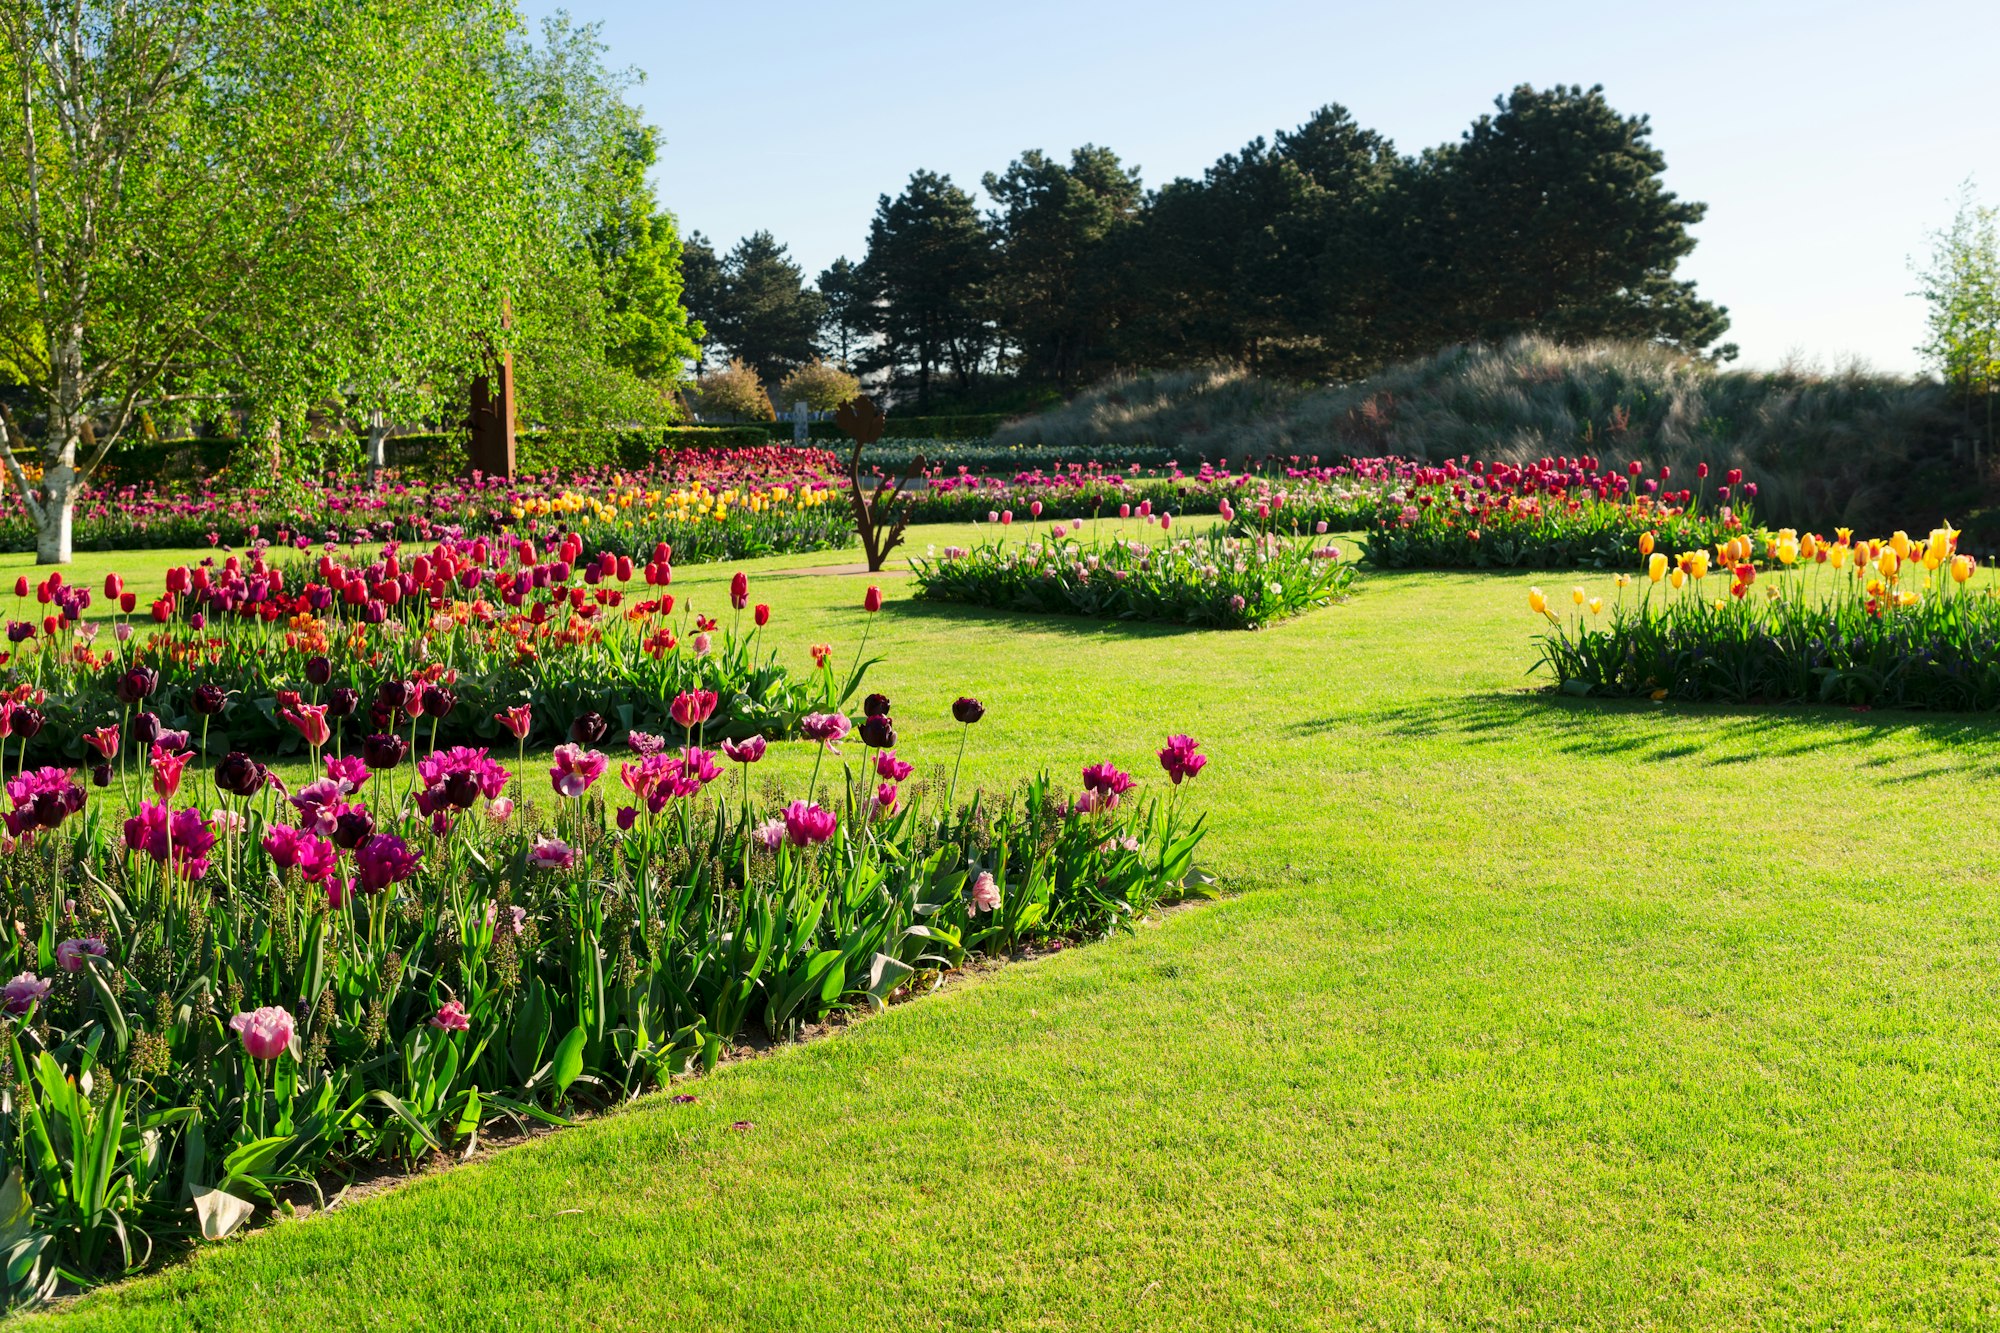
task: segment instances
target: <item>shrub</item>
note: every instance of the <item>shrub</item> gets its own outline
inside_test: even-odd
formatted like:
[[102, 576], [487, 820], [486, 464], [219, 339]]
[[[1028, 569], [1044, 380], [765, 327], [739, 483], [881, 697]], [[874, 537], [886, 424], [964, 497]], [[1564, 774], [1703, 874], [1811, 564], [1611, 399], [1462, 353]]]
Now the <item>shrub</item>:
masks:
[[699, 408], [705, 415], [747, 419], [751, 421], [772, 421], [775, 416], [770, 399], [755, 371], [738, 359], [732, 359], [728, 366], [703, 375], [695, 382], [694, 393]]
[[804, 401], [810, 410], [818, 412], [831, 412], [860, 393], [860, 382], [856, 377], [825, 361], [817, 360], [792, 370], [781, 383], [779, 397], [781, 405], [787, 412], [795, 402]]

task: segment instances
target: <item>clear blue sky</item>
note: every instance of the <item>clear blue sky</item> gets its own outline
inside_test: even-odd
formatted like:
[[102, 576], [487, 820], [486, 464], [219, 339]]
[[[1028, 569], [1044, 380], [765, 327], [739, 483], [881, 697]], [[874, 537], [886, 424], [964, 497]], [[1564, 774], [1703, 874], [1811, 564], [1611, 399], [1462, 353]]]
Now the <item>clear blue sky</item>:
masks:
[[[1319, 4], [1271, 0], [1017, 0], [1004, 6], [898, 0], [738, 5], [578, 0], [564, 6], [581, 21], [601, 20], [613, 63], [637, 66], [647, 77], [637, 96], [666, 139], [657, 178], [662, 203], [724, 247], [757, 227], [769, 228], [813, 274], [841, 253], [859, 259], [876, 200], [921, 167], [944, 171], [969, 188], [1029, 147], [1060, 153], [1089, 141], [1114, 148], [1154, 186], [1337, 101], [1407, 152], [1452, 139], [1513, 84], [1602, 83], [1621, 112], [1649, 114], [1675, 192], [1711, 206], [1683, 272], [1729, 309], [1746, 364], [1774, 365], [1794, 353], [1825, 362], [1856, 355], [1883, 369], [1914, 369], [1922, 315], [1905, 262], [1950, 215], [1958, 184], [1973, 176], [1986, 203], [2000, 203], [2000, 3], [1802, 4]], [[527, 0], [531, 17], [560, 6]]]

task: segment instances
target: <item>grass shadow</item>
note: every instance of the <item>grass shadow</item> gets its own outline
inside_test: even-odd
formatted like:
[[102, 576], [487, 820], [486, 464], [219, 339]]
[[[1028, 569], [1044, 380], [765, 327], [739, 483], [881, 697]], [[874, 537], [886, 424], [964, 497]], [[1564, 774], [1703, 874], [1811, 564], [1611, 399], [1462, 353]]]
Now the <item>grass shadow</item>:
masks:
[[[1290, 729], [1296, 736], [1357, 725], [1393, 741], [1455, 737], [1471, 745], [1532, 745], [1575, 757], [1699, 762], [1719, 768], [1769, 759], [1824, 758], [1837, 751], [1844, 763], [1877, 769], [1911, 758], [1888, 743], [1908, 737], [1976, 759], [1977, 772], [2000, 775], [2000, 716], [1855, 711], [1818, 705], [1725, 705], [1577, 699], [1545, 692], [1487, 691], [1360, 713], [1326, 715], [1297, 722]], [[1947, 773], [1964, 776], [1966, 764], [1928, 766], [1919, 773], [1898, 772], [1898, 779]]]

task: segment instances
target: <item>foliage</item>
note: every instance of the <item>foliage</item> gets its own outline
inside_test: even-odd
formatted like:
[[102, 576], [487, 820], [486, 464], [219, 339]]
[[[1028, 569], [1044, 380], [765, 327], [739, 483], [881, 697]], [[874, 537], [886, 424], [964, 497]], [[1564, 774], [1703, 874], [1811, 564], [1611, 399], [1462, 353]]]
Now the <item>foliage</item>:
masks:
[[993, 333], [983, 305], [994, 262], [993, 241], [980, 220], [971, 196], [943, 174], [918, 170], [898, 197], [881, 196], [870, 229], [867, 253], [859, 276], [868, 294], [873, 331], [881, 341], [862, 357], [862, 369], [886, 368], [910, 388], [919, 415], [929, 410], [934, 381], [946, 375], [960, 392], [969, 387], [988, 354]]
[[745, 362], [763, 379], [779, 379], [816, 358], [825, 305], [820, 295], [805, 285], [804, 272], [768, 231], [759, 231], [742, 239], [718, 262], [704, 237], [690, 237], [690, 250], [698, 244], [703, 252], [694, 262], [699, 279], [690, 290], [691, 306], [704, 325], [711, 342], [727, 349], [733, 361]]
[[[709, 1068], [746, 1031], [782, 1040], [833, 1012], [882, 1008], [926, 976], [1041, 939], [1102, 937], [1186, 888], [1204, 827], [1172, 801], [1133, 795], [1130, 775], [1093, 763], [1073, 800], [1044, 773], [1004, 798], [929, 788], [885, 745], [839, 759], [840, 796], [748, 789], [762, 747], [707, 751], [701, 722], [688, 722], [686, 747], [636, 737], [613, 797], [599, 730], [557, 750], [548, 786], [471, 748], [338, 764], [289, 800], [242, 754], [185, 772], [169, 748], [153, 750], [156, 799], [128, 802], [125, 823], [54, 768], [23, 776], [62, 810], [8, 841], [1, 906], [10, 1094], [0, 1124], [15, 1199], [0, 1194], [13, 1276], [35, 1267], [83, 1285], [145, 1267], [172, 1240], [221, 1237], [331, 1168], [472, 1152], [488, 1127], [567, 1123], [574, 1109], [616, 1105], [693, 1067]], [[1205, 763], [1184, 736], [1162, 753], [1176, 785]], [[862, 726], [893, 738], [885, 698]], [[48, 1288], [17, 1281], [9, 1297], [33, 1301]]]
[[1989, 448], [2000, 444], [2000, 436], [1995, 436], [1994, 403], [2000, 396], [2000, 208], [1980, 205], [1966, 187], [1951, 225], [1932, 236], [1932, 254], [1927, 264], [1917, 271], [1928, 307], [1926, 339], [1918, 351], [1947, 384], [1961, 396], [1969, 414], [1974, 397], [1986, 399], [1985, 429]]
[[695, 383], [695, 397], [701, 411], [708, 417], [725, 416], [733, 420], [739, 418], [755, 421], [771, 421], [775, 416], [772, 404], [756, 370], [736, 358], [725, 367], [704, 373]]
[[[252, 414], [268, 429], [355, 385], [369, 407], [423, 397], [419, 386], [468, 372], [500, 322], [491, 294], [525, 256], [520, 163], [489, 69], [500, 58], [507, 15], [475, 0], [371, 9], [288, 4], [56, 4], [11, 5], [0, 23], [0, 82], [18, 93], [0, 127], [8, 188], [0, 192], [0, 269], [27, 281], [0, 285], [0, 335], [16, 339], [8, 355], [34, 398], [40, 478], [35, 513], [44, 562], [67, 560], [73, 491], [146, 410], [250, 388]], [[17, 453], [25, 444], [18, 422], [7, 433]], [[420, 245], [429, 263], [401, 262]]]
[[870, 320], [868, 293], [858, 267], [842, 255], [818, 275], [814, 285], [822, 303], [823, 313], [820, 335], [821, 348], [843, 369], [851, 367], [865, 337]]
[[1336, 545], [1264, 536], [1237, 539], [1214, 531], [1195, 537], [1167, 538], [1171, 518], [1161, 516], [1162, 538], [1155, 544], [1131, 540], [1081, 542], [1060, 522], [1022, 543], [988, 542], [971, 549], [947, 547], [935, 558], [912, 558], [919, 596], [1028, 612], [1084, 615], [1103, 619], [1144, 620], [1251, 630], [1344, 598], [1355, 576]]
[[[1186, 369], [1226, 363], [1281, 377], [1353, 379], [1455, 343], [1540, 333], [1564, 341], [1625, 338], [1728, 359], [1727, 316], [1676, 275], [1705, 209], [1664, 189], [1665, 162], [1645, 117], [1619, 114], [1596, 87], [1514, 88], [1456, 142], [1409, 156], [1332, 104], [1301, 125], [1222, 156], [1197, 179], [1175, 179], [1143, 196], [1138, 175], [1107, 148], [1085, 144], [1063, 159], [1034, 149], [982, 180], [996, 208], [982, 224], [967, 194], [935, 172], [916, 172], [900, 197], [883, 197], [858, 271], [827, 271], [840, 300], [874, 312], [864, 366], [887, 371], [898, 400], [926, 412], [940, 387], [964, 395], [980, 377], [1008, 373], [1066, 390], [1125, 365]], [[848, 322], [832, 332], [850, 346]]]
[[1760, 703], [1797, 702], [1970, 711], [2000, 708], [2000, 602], [1989, 579], [1976, 588], [1977, 562], [1957, 550], [1957, 533], [1947, 525], [1914, 542], [1902, 531], [1885, 540], [1855, 540], [1844, 530], [1831, 539], [1785, 529], [1767, 539], [1760, 556], [1746, 537], [1708, 551], [1651, 552], [1640, 580], [1621, 574], [1611, 600], [1574, 588], [1570, 614], [1560, 617], [1538, 590], [1531, 593], [1531, 608], [1548, 620], [1537, 663], [1564, 693]]
[[794, 403], [805, 402], [810, 410], [818, 412], [831, 412], [860, 393], [860, 382], [856, 377], [824, 361], [816, 359], [794, 369], [781, 382], [779, 400], [788, 411]]
[[1089, 262], [1114, 229], [1135, 218], [1142, 195], [1137, 169], [1126, 169], [1111, 150], [1087, 145], [1074, 151], [1067, 166], [1036, 149], [1023, 154], [1002, 174], [987, 173], [983, 179], [984, 192], [999, 206], [993, 220], [998, 249], [992, 293], [1004, 332], [1020, 350], [1023, 374], [1068, 387], [1100, 359], [1109, 332], [1111, 307], [1108, 275]]

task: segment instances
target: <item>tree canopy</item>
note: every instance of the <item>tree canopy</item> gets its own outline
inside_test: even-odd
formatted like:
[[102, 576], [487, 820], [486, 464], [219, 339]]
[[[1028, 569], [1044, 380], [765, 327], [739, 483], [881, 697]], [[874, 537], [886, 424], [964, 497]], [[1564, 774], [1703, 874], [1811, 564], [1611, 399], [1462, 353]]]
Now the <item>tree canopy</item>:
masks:
[[0, 434], [12, 479], [37, 519], [43, 560], [67, 559], [75, 490], [146, 413], [195, 406], [247, 414], [272, 440], [317, 418], [459, 419], [465, 385], [504, 348], [516, 351], [526, 409], [542, 419], [664, 416], [671, 400], [645, 376], [677, 378], [695, 332], [677, 311], [672, 220], [661, 226], [643, 179], [652, 139], [622, 95], [631, 77], [606, 70], [596, 30], [556, 17], [528, 42], [510, 5], [489, 0], [402, 0], [334, 8], [295, 0], [18, 0], [0, 11], [0, 272], [19, 277], [0, 284], [0, 359], [27, 399]]

